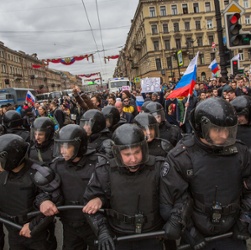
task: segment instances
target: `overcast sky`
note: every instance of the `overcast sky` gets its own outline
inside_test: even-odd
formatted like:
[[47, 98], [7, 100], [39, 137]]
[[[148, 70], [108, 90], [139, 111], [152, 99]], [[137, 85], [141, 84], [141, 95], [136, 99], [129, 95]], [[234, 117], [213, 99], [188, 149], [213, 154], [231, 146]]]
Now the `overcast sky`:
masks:
[[[97, 72], [101, 72], [104, 80], [112, 76], [117, 60], [111, 60], [105, 64], [104, 61], [104, 56], [108, 56], [117, 55], [121, 49], [125, 44], [128, 32], [138, 4], [138, 0], [37, 0], [1, 0], [0, 17], [0, 41], [4, 42], [5, 46], [9, 48], [17, 51], [21, 50], [28, 54], [37, 53], [39, 59], [50, 59], [62, 57], [62, 58], [87, 54], [94, 53], [94, 64], [85, 60], [79, 61], [69, 66], [65, 66], [61, 64], [54, 64], [50, 63], [50, 68], [68, 71], [73, 74], [88, 74]], [[100, 25], [102, 30], [100, 32]]]

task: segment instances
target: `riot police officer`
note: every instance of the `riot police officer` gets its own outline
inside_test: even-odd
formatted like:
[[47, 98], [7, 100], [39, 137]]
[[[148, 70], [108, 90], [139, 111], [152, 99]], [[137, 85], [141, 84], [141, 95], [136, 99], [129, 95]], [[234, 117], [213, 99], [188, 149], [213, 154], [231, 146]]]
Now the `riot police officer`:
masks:
[[[124, 124], [115, 130], [112, 139], [114, 143], [113, 148], [114, 159], [111, 159], [109, 163], [99, 163], [87, 187], [84, 197], [88, 201], [96, 197], [101, 199], [104, 207], [106, 207], [106, 218], [98, 212], [90, 217], [99, 241], [99, 249], [103, 250], [108, 249], [115, 249], [114, 243], [112, 239], [112, 234], [120, 235], [137, 234], [155, 231], [161, 229], [164, 224], [159, 212], [159, 182], [161, 169], [168, 165], [164, 158], [160, 157], [150, 156], [148, 152], [148, 146], [143, 132], [136, 124]], [[163, 249], [162, 242], [158, 239], [154, 238], [134, 241], [116, 242], [116, 250], [127, 249], [147, 249], [152, 250]], [[88, 213], [88, 206], [86, 206], [83, 211]], [[165, 196], [166, 192], [161, 195]]]
[[148, 113], [139, 113], [134, 119], [134, 123], [138, 125], [142, 130], [145, 134], [148, 145], [149, 153], [151, 155], [167, 157], [168, 152], [173, 148], [172, 144], [168, 141], [164, 139], [159, 138], [159, 126], [157, 121], [154, 116]]
[[156, 102], [151, 102], [147, 104], [144, 110], [146, 110], [144, 112], [152, 114], [156, 119], [159, 125], [160, 137], [161, 138], [165, 139], [171, 142], [174, 147], [181, 138], [181, 131], [179, 127], [171, 124], [165, 119], [165, 115], [163, 106], [160, 103]]
[[[60, 176], [62, 184], [61, 189], [64, 199], [64, 205], [79, 205], [84, 204], [83, 199], [83, 195], [88, 182], [94, 170], [98, 158], [95, 154], [95, 149], [87, 150], [87, 142], [88, 140], [87, 135], [84, 129], [78, 125], [70, 124], [63, 127], [59, 132], [54, 141], [55, 147], [54, 155], [58, 157], [51, 165], [52, 169]], [[88, 223], [86, 222], [85, 217], [81, 210], [60, 211], [60, 218], [63, 225], [63, 232], [64, 236], [63, 243], [63, 250], [80, 250], [87, 249], [87, 244], [90, 250], [97, 249], [94, 245], [95, 236], [92, 231]]]
[[240, 95], [242, 96], [237, 96], [235, 99], [230, 102], [236, 111], [238, 120], [237, 139], [241, 140], [242, 141], [248, 146], [249, 150], [251, 150], [251, 99], [250, 97], [245, 95]]
[[102, 112], [106, 120], [106, 126], [110, 131], [112, 133], [120, 126], [126, 123], [127, 121], [123, 118], [121, 118], [119, 112], [117, 108], [113, 106], [109, 106], [109, 105], [102, 109]]
[[[59, 190], [60, 181], [58, 177], [51, 169], [35, 164], [26, 158], [28, 148], [28, 144], [20, 136], [12, 134], [8, 134], [0, 136], [0, 165], [3, 170], [0, 174], [0, 216], [13, 221], [19, 224], [23, 225], [21, 230], [14, 228], [9, 225], [5, 225], [8, 231], [9, 248], [14, 250], [27, 249], [48, 250], [48, 244], [46, 239], [47, 235], [46, 227], [54, 218], [50, 216], [58, 212], [56, 207], [53, 203], [57, 203], [61, 198]], [[26, 216], [28, 212], [32, 211], [34, 205], [41, 210], [40, 211], [49, 216], [39, 215], [35, 217], [29, 218]]]
[[31, 127], [31, 135], [33, 139], [34, 143], [34, 145], [30, 148], [29, 153], [29, 158], [34, 161], [39, 162], [39, 164], [45, 165], [49, 165], [53, 159], [53, 155], [54, 141], [53, 139], [54, 135], [54, 124], [52, 120], [50, 118], [46, 117], [39, 117], [38, 119], [37, 117]]
[[111, 141], [111, 134], [108, 128], [106, 128], [106, 120], [103, 114], [103, 113], [96, 109], [90, 109], [84, 113], [80, 120], [80, 126], [83, 127], [87, 134], [88, 138], [88, 147], [95, 149], [98, 153], [102, 153], [106, 155], [108, 158], [112, 157], [111, 146], [110, 147]]
[[[231, 249], [246, 250], [245, 239], [249, 238], [248, 227], [248, 218], [247, 213], [250, 212], [251, 204], [251, 174], [250, 157], [247, 147], [243, 144], [236, 140], [237, 124], [237, 117], [234, 109], [230, 103], [220, 98], [210, 98], [198, 104], [191, 114], [191, 123], [196, 135], [183, 138], [169, 154], [169, 162], [171, 166], [167, 174], [163, 176], [166, 186], [166, 190], [170, 195], [169, 200], [162, 200], [162, 214], [169, 214], [170, 218], [175, 218], [175, 212], [182, 210], [183, 202], [181, 198], [183, 194], [191, 195], [193, 202], [192, 215], [185, 231], [183, 238], [190, 244], [193, 249], [220, 250]], [[224, 239], [220, 239], [209, 243], [204, 242], [205, 237], [221, 235], [229, 232], [233, 232], [233, 237]], [[176, 224], [174, 219], [167, 226], [169, 233], [178, 236], [178, 232], [182, 227]]]
[[16, 134], [22, 137], [26, 142], [30, 142], [30, 135], [29, 131], [26, 131], [23, 126], [23, 120], [21, 116], [18, 112], [13, 110], [8, 110], [3, 116], [3, 124], [6, 128], [6, 133], [11, 134]]

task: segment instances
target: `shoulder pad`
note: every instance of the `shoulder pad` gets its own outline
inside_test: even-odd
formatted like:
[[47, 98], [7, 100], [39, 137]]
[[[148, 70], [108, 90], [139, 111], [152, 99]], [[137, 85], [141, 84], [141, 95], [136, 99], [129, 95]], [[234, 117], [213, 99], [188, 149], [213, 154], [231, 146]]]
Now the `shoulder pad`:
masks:
[[99, 167], [109, 164], [110, 164], [110, 160], [105, 156], [102, 154], [94, 154], [98, 156], [98, 161], [96, 165], [96, 168]]
[[173, 146], [168, 140], [162, 139], [161, 140], [161, 146], [164, 151], [168, 153], [173, 147]]
[[87, 146], [87, 150], [84, 155], [85, 156], [87, 156], [92, 154], [96, 152], [97, 151], [93, 148], [88, 148]]
[[181, 140], [183, 144], [187, 147], [190, 147], [194, 145], [195, 143], [194, 138], [195, 137], [189, 134], [186, 135], [185, 134]]
[[32, 177], [32, 179], [36, 186], [38, 186], [42, 190], [48, 192], [52, 191], [56, 189], [60, 186], [60, 179], [59, 177], [51, 168], [47, 167], [43, 167], [35, 163], [33, 163], [31, 167], [32, 169], [36, 170], [36, 171]]
[[170, 153], [172, 156], [176, 157], [185, 151], [186, 151], [186, 146], [184, 144], [180, 143], [176, 145], [176, 147], [171, 150]]
[[153, 166], [155, 164], [156, 158], [155, 156], [149, 155], [149, 157], [146, 163], [145, 164], [149, 166]]
[[238, 139], [236, 139], [236, 143], [244, 145], [246, 145], [244, 142]]

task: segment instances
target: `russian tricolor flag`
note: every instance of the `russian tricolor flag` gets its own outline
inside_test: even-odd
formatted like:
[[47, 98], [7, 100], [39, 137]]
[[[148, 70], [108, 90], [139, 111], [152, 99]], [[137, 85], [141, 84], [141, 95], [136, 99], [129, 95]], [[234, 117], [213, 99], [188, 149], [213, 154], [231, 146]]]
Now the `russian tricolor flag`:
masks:
[[216, 63], [216, 59], [214, 59], [211, 63], [208, 68], [210, 68], [214, 75], [215, 74], [219, 71], [219, 66], [217, 62]]
[[186, 70], [184, 74], [178, 83], [173, 91], [168, 95], [166, 99], [174, 98], [183, 96], [187, 96], [188, 94], [192, 94], [194, 86], [196, 82], [197, 68], [197, 61], [199, 53], [198, 51], [196, 55], [193, 59], [192, 59]]
[[26, 96], [26, 101], [32, 103], [34, 106], [35, 101], [35, 97], [28, 89]]

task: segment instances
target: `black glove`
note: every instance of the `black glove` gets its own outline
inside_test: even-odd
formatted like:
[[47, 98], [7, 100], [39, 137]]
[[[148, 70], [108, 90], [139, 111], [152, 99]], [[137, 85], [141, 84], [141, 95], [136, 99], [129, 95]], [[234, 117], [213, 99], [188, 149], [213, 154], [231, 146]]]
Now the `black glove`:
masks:
[[115, 250], [115, 246], [112, 238], [108, 229], [105, 224], [104, 224], [99, 227], [98, 238], [98, 250]]
[[180, 222], [179, 221], [179, 217], [172, 214], [170, 218], [164, 226], [163, 228], [165, 231], [167, 238], [173, 240], [179, 239], [181, 235], [182, 230], [182, 226]]
[[249, 224], [240, 220], [239, 219], [235, 225], [234, 224], [233, 231], [233, 238], [240, 240], [245, 240], [249, 239], [250, 235], [248, 229]]
[[196, 228], [192, 227], [193, 228], [187, 229], [185, 230], [182, 236], [183, 236], [184, 240], [192, 247], [194, 248], [192, 249], [198, 250], [204, 248], [206, 244], [204, 237], [200, 234]]

